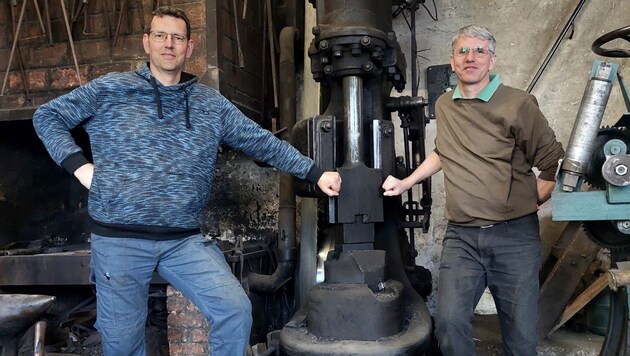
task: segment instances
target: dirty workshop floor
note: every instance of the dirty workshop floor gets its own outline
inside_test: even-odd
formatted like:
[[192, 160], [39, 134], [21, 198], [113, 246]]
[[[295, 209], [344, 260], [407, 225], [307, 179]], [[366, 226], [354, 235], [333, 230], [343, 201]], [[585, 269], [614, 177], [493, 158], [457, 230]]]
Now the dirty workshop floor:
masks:
[[[595, 356], [599, 355], [600, 349], [605, 337], [586, 332], [582, 333], [575, 332], [568, 328], [563, 327], [552, 334], [550, 338], [544, 340], [539, 343], [538, 352], [538, 356]], [[476, 315], [473, 324], [473, 337], [475, 337], [477, 356], [502, 356], [501, 341], [498, 321], [496, 313], [492, 315]]]

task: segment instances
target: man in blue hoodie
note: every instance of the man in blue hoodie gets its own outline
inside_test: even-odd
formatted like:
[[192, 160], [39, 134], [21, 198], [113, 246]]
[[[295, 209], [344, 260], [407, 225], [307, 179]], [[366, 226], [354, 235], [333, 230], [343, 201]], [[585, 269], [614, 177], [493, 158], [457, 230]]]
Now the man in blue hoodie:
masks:
[[[209, 198], [219, 145], [227, 145], [302, 179], [316, 183], [326, 195], [337, 196], [342, 182], [338, 173], [323, 171], [289, 144], [278, 139], [245, 116], [215, 90], [198, 83], [196, 77], [182, 71], [193, 50], [189, 18], [180, 10], [169, 6], [155, 10], [149, 29], [143, 36], [143, 45], [150, 62], [133, 72], [107, 74], [41, 106], [33, 117], [35, 129], [54, 161], [76, 177], [89, 191], [88, 208], [92, 223], [91, 280], [97, 285], [97, 329], [102, 333], [104, 354], [108, 356], [145, 355], [144, 329], [147, 313], [148, 286], [154, 270], [191, 300], [201, 311], [211, 326], [209, 341], [212, 355], [243, 355], [246, 351], [252, 322], [250, 301], [232, 273], [216, 243], [206, 240], [200, 231], [203, 210]], [[94, 164], [89, 163], [69, 131], [81, 125], [89, 135]]]

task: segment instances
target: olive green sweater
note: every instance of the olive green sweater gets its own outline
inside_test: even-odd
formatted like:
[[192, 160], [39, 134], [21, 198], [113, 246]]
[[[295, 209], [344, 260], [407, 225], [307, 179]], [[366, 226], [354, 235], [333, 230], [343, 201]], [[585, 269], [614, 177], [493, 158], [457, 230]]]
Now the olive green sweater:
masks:
[[534, 96], [523, 91], [500, 84], [498, 77], [493, 77], [491, 82], [477, 99], [462, 99], [458, 90], [443, 94], [436, 103], [437, 138], [435, 152], [439, 155], [444, 174], [446, 199], [446, 218], [452, 223], [468, 226], [482, 226], [521, 217], [537, 211], [537, 192], [536, 177], [531, 167], [535, 167], [540, 171], [539, 179], [554, 181], [558, 162], [564, 155], [562, 147], [541, 111]]

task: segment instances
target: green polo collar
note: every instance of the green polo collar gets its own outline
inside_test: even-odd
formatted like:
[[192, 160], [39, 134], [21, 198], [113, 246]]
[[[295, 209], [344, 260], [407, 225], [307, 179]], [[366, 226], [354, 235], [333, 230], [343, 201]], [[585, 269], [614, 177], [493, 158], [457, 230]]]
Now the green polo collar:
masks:
[[[488, 102], [496, 91], [498, 87], [501, 83], [499, 75], [492, 74], [490, 77], [490, 81], [484, 88], [477, 96], [476, 98], [481, 100], [485, 102]], [[452, 99], [463, 99], [458, 85], [454, 91]]]

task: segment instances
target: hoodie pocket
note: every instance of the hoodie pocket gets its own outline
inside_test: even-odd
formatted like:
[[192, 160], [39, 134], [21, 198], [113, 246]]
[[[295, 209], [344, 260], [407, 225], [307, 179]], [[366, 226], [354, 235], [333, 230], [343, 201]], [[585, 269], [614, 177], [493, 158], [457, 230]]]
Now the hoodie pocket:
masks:
[[131, 224], [189, 228], [198, 226], [200, 215], [207, 197], [209, 185], [199, 176], [183, 173], [149, 165], [135, 164], [132, 169], [124, 167], [120, 164], [113, 164], [102, 167], [96, 179], [94, 198], [98, 198], [101, 212], [104, 216], [95, 218], [100, 221], [115, 224]]

